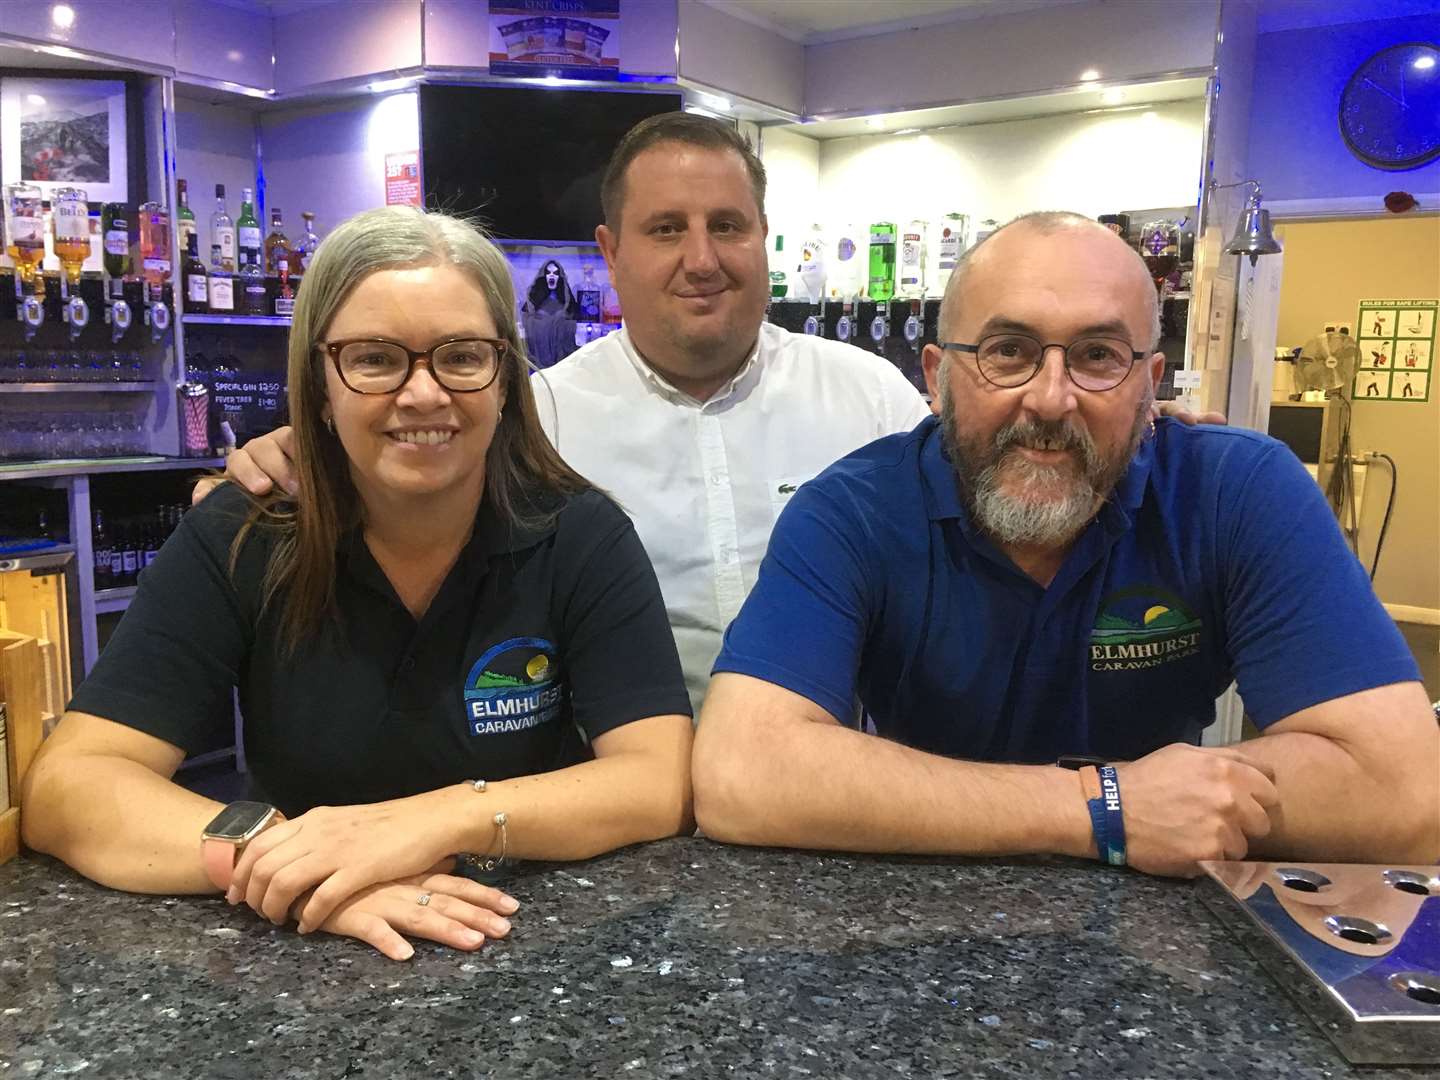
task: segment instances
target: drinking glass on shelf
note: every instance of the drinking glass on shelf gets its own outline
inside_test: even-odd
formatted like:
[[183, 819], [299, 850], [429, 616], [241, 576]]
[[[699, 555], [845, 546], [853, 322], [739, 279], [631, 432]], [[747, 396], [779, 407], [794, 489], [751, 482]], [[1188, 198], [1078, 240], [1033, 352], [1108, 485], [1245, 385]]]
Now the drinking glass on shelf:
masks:
[[1142, 226], [1139, 243], [1139, 251], [1156, 285], [1157, 291], [1163, 297], [1165, 281], [1179, 266], [1180, 241], [1180, 228], [1177, 222], [1163, 219], [1148, 221]]

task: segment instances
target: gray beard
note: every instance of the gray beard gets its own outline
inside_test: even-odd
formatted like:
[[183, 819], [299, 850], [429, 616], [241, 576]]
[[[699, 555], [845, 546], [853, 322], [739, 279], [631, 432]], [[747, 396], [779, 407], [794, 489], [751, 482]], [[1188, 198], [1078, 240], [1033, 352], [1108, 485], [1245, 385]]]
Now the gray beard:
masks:
[[[989, 441], [961, 435], [947, 381], [941, 380], [941, 419], [943, 444], [956, 475], [960, 491], [975, 524], [1000, 545], [1058, 547], [1069, 543], [1089, 524], [1131, 462], [1148, 426], [1153, 395], [1146, 394], [1138, 406], [1128, 445], [1109, 459], [1102, 455], [1088, 434], [1065, 421], [1020, 421], [1002, 428]], [[1035, 463], [1013, 452], [1014, 446], [1048, 438], [1057, 440], [1059, 447], [1077, 453], [1081, 467], [1078, 475], [1070, 464], [1051, 466]], [[1002, 490], [1002, 472], [1011, 479], [1012, 492]]]

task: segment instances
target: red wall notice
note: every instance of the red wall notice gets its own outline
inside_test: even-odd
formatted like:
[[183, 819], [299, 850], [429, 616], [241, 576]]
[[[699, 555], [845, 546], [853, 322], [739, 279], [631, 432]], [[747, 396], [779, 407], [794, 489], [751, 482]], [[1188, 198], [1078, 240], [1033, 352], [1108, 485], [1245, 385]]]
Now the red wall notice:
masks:
[[385, 159], [385, 181], [386, 205], [403, 205], [422, 206], [423, 202], [420, 185], [418, 149], [386, 154]]

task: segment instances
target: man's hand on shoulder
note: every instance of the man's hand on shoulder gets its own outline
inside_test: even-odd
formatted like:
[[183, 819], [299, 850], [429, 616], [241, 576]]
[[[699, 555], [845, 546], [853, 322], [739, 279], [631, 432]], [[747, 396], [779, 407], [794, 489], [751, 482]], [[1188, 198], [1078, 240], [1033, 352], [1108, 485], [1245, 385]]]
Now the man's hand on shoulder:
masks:
[[1177, 401], [1157, 401], [1152, 403], [1152, 418], [1157, 419], [1168, 417], [1190, 426], [1198, 424], [1227, 425], [1228, 421], [1224, 413], [1216, 412], [1192, 413]]
[[1271, 766], [1235, 747], [1205, 748], [1173, 743], [1130, 763], [1116, 765], [1124, 822], [1127, 864], [1146, 873], [1193, 878], [1200, 873], [1200, 860], [1244, 860], [1252, 844], [1269, 834], [1280, 803]]
[[255, 496], [267, 495], [276, 485], [293, 495], [299, 488], [293, 458], [294, 449], [293, 429], [287, 426], [249, 441], [244, 448], [236, 450], [227, 457], [225, 480], [206, 478], [197, 483], [192, 493], [192, 505], [197, 505], [218, 486], [226, 480], [240, 484]]

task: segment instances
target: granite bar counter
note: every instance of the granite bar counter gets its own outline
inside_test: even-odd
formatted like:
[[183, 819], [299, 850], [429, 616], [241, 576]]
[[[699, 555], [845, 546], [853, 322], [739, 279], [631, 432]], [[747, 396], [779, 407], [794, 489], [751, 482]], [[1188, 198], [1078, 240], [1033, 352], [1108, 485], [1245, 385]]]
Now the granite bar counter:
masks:
[[1354, 1070], [1206, 907], [1202, 895], [1212, 883], [1159, 880], [1087, 863], [1052, 860], [1003, 862], [841, 856], [733, 848], [684, 838], [630, 849], [581, 864], [519, 867], [506, 887], [522, 902], [511, 938], [468, 955], [421, 941], [409, 963], [390, 962], [357, 941], [281, 930], [217, 899], [125, 895], [93, 885], [52, 860], [30, 855], [0, 868], [0, 1077], [636, 1077], [1229, 1077], [1433, 1076], [1432, 1069]]

